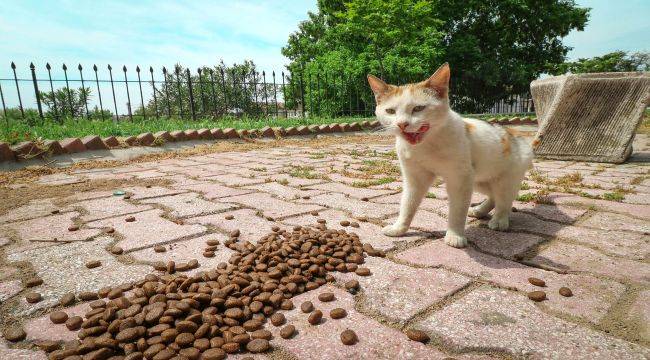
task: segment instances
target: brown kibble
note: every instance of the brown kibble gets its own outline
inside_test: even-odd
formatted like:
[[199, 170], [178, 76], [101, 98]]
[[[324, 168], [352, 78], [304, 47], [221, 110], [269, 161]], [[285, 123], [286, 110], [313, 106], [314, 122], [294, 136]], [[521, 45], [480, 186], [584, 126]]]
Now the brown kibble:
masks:
[[63, 306], [67, 306], [72, 305], [75, 301], [75, 295], [71, 293], [66, 293], [68, 294], [63, 295], [59, 301], [59, 305]]
[[203, 360], [222, 360], [226, 358], [226, 354], [225, 351], [219, 348], [212, 348], [205, 351], [200, 355], [200, 359]]
[[263, 339], [270, 340], [272, 337], [272, 335], [270, 331], [264, 329], [260, 329], [251, 333], [250, 336], [251, 339]]
[[24, 340], [26, 338], [26, 334], [22, 327], [13, 327], [6, 329], [3, 333], [4, 338], [12, 342], [16, 342]]
[[53, 211], [52, 209], [51, 214], [59, 214], [60, 212], [60, 210], [56, 209], [54, 210]]
[[236, 229], [230, 232], [230, 237], [232, 238], [236, 238], [240, 236], [240, 230], [238, 229]]
[[343, 344], [348, 345], [353, 345], [357, 343], [358, 342], [358, 338], [355, 332], [349, 329], [346, 329], [341, 333], [340, 338]]
[[546, 286], [545, 281], [538, 278], [533, 277], [529, 277], [528, 280], [529, 283], [536, 286], [540, 287], [544, 287]]
[[359, 267], [355, 272], [357, 275], [362, 276], [367, 276], [371, 275], [371, 270], [365, 267]]
[[350, 221], [346, 220], [342, 220], [341, 222], [340, 220], [340, 225], [346, 227], [350, 225]]
[[184, 347], [194, 342], [195, 338], [193, 334], [189, 333], [180, 333], [175, 339], [175, 343], [181, 346], [182, 347]]
[[287, 325], [280, 330], [280, 336], [284, 339], [288, 339], [292, 337], [295, 333], [296, 330], [294, 325]]
[[68, 231], [74, 232], [75, 231], [79, 230], [79, 226], [75, 225], [68, 227]]
[[119, 255], [123, 253], [123, 248], [122, 248], [118, 246], [113, 246], [111, 249], [111, 253], [115, 255]]
[[203, 251], [203, 256], [207, 258], [211, 258], [215, 256], [215, 252], [213, 251], [205, 251], [204, 253]]
[[323, 313], [319, 310], [315, 310], [310, 314], [308, 318], [308, 322], [312, 325], [316, 325], [320, 323], [322, 319]]
[[546, 300], [546, 293], [542, 291], [533, 291], [528, 293], [528, 297], [529, 299], [534, 301], [539, 302]]
[[25, 284], [26, 287], [34, 287], [43, 284], [43, 280], [39, 277], [35, 277], [26, 281]]
[[318, 211], [312, 211], [309, 213], [313, 216], [318, 216], [319, 212], [318, 214]]
[[559, 294], [565, 297], [572, 297], [573, 295], [572, 291], [570, 288], [566, 287], [561, 287], [559, 290]]
[[78, 330], [81, 326], [83, 322], [83, 319], [79, 316], [74, 316], [66, 320], [65, 324], [68, 329], [68, 330], [73, 331]]
[[357, 222], [350, 222], [350, 226], [355, 228], [359, 228], [360, 226], [361, 225]]
[[240, 348], [240, 344], [235, 342], [229, 342], [231, 343], [226, 343], [221, 347], [225, 352], [230, 354], [239, 352]]
[[109, 227], [105, 229], [104, 232], [108, 234], [111, 234], [115, 232], [115, 229], [113, 227]]
[[269, 341], [266, 339], [258, 339], [260, 338], [252, 340], [246, 345], [246, 349], [252, 353], [261, 353], [267, 351], [270, 347]]
[[368, 220], [369, 219], [365, 216], [361, 216], [357, 217], [358, 220], [362, 222], [367, 222]]
[[362, 197], [361, 200], [362, 201], [366, 202], [370, 200], [369, 199], [368, 197]]
[[326, 224], [326, 220], [321, 218], [319, 218], [318, 220], [317, 218], [317, 223], [322, 224]]
[[408, 329], [406, 333], [407, 337], [411, 340], [423, 343], [429, 342], [430, 338], [427, 333], [423, 331], [415, 329]]
[[341, 308], [335, 308], [330, 311], [330, 317], [333, 319], [339, 319], [343, 318], [347, 316], [347, 313], [345, 309]]
[[32, 292], [30, 292], [25, 295], [25, 298], [28, 303], [36, 303], [41, 301], [42, 299], [42, 297], [40, 293]]
[[334, 293], [330, 292], [325, 292], [318, 295], [318, 299], [323, 302], [329, 302], [335, 300], [335, 296]]
[[99, 298], [97, 293], [91, 292], [83, 292], [79, 294], [79, 299], [81, 299], [83, 301], [87, 301], [96, 300]]
[[271, 323], [275, 326], [280, 326], [286, 323], [286, 318], [284, 314], [280, 313], [274, 313], [270, 318]]
[[134, 222], [136, 220], [134, 216], [128, 216], [130, 217], [126, 217], [125, 220], [127, 222]]
[[160, 245], [156, 245], [155, 247], [154, 245], [154, 251], [157, 253], [161, 253], [166, 252], [166, 248], [164, 246]]
[[225, 218], [226, 220], [230, 220], [234, 219], [234, 215], [230, 214], [226, 215]]
[[216, 239], [206, 240], [206, 245], [211, 246], [215, 246], [220, 244], [220, 241]]
[[52, 352], [59, 349], [60, 347], [58, 343], [54, 341], [48, 340], [44, 340], [46, 341], [41, 341], [36, 344], [41, 350], [48, 352]]
[[353, 279], [354, 280], [350, 280], [345, 283], [345, 288], [348, 290], [357, 290], [360, 286], [359, 282], [358, 281]]
[[65, 323], [68, 319], [68, 314], [62, 311], [56, 311], [51, 313], [49, 317], [50, 317], [51, 322], [55, 324], [60, 324]]
[[89, 269], [97, 268], [97, 267], [101, 266], [101, 261], [99, 260], [91, 260], [84, 265]]
[[304, 313], [308, 313], [312, 312], [314, 308], [313, 303], [309, 301], [306, 301], [301, 304], [301, 311]]

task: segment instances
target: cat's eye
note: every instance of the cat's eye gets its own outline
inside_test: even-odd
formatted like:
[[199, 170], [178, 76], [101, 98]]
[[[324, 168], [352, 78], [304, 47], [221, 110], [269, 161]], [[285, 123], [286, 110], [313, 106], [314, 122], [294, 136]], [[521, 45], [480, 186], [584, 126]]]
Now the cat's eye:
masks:
[[395, 114], [395, 109], [389, 108], [390, 109], [386, 109], [386, 112], [389, 114]]
[[412, 111], [413, 113], [422, 111], [423, 109], [424, 111], [425, 106], [423, 105], [417, 105], [419, 106], [415, 106]]

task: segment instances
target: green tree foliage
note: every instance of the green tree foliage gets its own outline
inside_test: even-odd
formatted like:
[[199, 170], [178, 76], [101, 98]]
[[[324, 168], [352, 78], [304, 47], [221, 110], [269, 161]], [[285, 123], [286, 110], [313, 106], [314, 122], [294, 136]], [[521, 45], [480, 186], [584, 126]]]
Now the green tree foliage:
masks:
[[[294, 75], [328, 77], [327, 85], [319, 87], [303, 84], [305, 92], [320, 103], [321, 110], [331, 113], [346, 112], [349, 98], [356, 99], [365, 110], [374, 106], [364, 78], [367, 73], [372, 73], [394, 83], [424, 80], [443, 62], [448, 61], [452, 68], [452, 100], [457, 110], [475, 112], [484, 111], [497, 101], [528, 90], [530, 81], [563, 61], [569, 48], [563, 45], [561, 39], [574, 29], [582, 30], [588, 18], [588, 9], [577, 7], [574, 0], [533, 1], [529, 0], [318, 0], [318, 13], [308, 13], [309, 19], [299, 25], [298, 31], [291, 35], [282, 53], [291, 60], [289, 68]], [[317, 104], [311, 104], [307, 95], [304, 107], [317, 108]]]
[[639, 52], [628, 55], [628, 53], [623, 51], [616, 51], [598, 57], [588, 58], [581, 58], [576, 61], [559, 64], [552, 69], [551, 73], [557, 75], [568, 73], [584, 73], [607, 72], [622, 72], [645, 71], [650, 71], [650, 53], [646, 52]]
[[85, 104], [91, 100], [91, 89], [86, 87], [87, 88], [69, 89], [63, 88], [57, 89], [53, 92], [40, 92], [40, 96], [43, 103], [48, 108], [44, 115], [50, 118], [72, 118], [85, 116], [86, 109]]

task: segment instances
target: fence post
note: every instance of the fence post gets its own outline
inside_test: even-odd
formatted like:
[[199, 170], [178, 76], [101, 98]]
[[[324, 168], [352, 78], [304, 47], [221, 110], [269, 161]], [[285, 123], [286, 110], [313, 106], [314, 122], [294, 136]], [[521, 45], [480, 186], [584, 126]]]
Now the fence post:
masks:
[[319, 118], [321, 115], [321, 97], [320, 78], [320, 73], [317, 68], [317, 74], [316, 72], [317, 80], [317, 94], [316, 92], [317, 100], [317, 111]]
[[217, 116], [217, 100], [215, 86], [214, 74], [214, 70], [211, 68], [209, 68], [211, 87], [211, 92], [212, 96], [213, 108], [214, 117], [216, 118]]
[[304, 93], [303, 74], [302, 67], [300, 70], [299, 79], [300, 93], [301, 107], [301, 111], [302, 117], [304, 120], [305, 116], [305, 108]]
[[179, 66], [175, 66], [175, 71], [177, 83], [178, 98], [179, 104], [179, 110], [180, 118], [183, 119], [182, 95], [180, 79], [181, 77], [180, 72], [180, 68]]
[[115, 125], [119, 119], [119, 114], [117, 109], [115, 92], [114, 87], [114, 83], [112, 75], [112, 66], [109, 64], [107, 67], [109, 71], [110, 80], [114, 105], [115, 115], [114, 120]]
[[64, 63], [62, 67], [64, 71], [65, 80], [66, 86], [66, 90], [68, 97], [68, 103], [70, 110], [70, 115], [73, 119], [74, 117], [74, 110], [72, 104], [72, 98], [68, 80], [67, 71], [67, 67]]
[[312, 94], [313, 90], [312, 85], [311, 72], [308, 72], [307, 77], [308, 94], [309, 104], [309, 113], [310, 117], [313, 117], [314, 112], [313, 111], [313, 98]]
[[265, 114], [267, 118], [268, 116], [268, 97], [266, 89], [266, 84], [265, 71], [262, 72], [263, 78], [263, 83], [262, 88], [265, 101]]
[[[247, 95], [246, 88], [246, 76], [247, 72], [245, 68], [243, 69], [242, 70], [242, 94], [244, 103], [242, 104], [243, 108], [242, 109], [244, 112], [248, 112], [249, 108], [248, 104], [249, 96]], [[245, 107], [247, 108], [245, 110], [244, 107]]]
[[14, 62], [11, 62], [11, 67], [13, 71], [14, 79], [18, 97], [19, 103], [19, 108], [21, 113], [21, 117], [24, 119], [25, 118], [20, 91], [17, 78], [16, 71], [16, 66]]
[[[104, 120], [103, 105], [102, 101], [100, 88], [98, 79], [97, 68], [96, 64], [93, 65], [93, 70], [95, 74], [96, 84], [100, 106], [100, 112], [102, 121]], [[49, 74], [49, 70], [48, 68], [48, 72]], [[55, 102], [55, 106], [56, 108], [56, 104]]]
[[156, 119], [159, 119], [159, 114], [157, 106], [157, 100], [155, 83], [153, 69], [150, 65], [151, 82], [152, 86], [152, 90], [154, 103], [154, 107], [155, 115]]
[[127, 107], [129, 119], [132, 123], [133, 119], [132, 114], [132, 110], [130, 96], [128, 83], [127, 74], [127, 69], [125, 65], [123, 67], [124, 76], [124, 80], [127, 94]]
[[2, 103], [3, 112], [5, 119], [7, 123], [7, 128], [8, 126], [8, 120], [9, 122], [7, 115], [5, 102], [3, 93], [1, 83], [0, 84], [0, 99]]
[[[288, 116], [287, 101], [285, 82], [285, 74], [282, 70], [281, 74], [282, 78], [282, 93], [283, 97], [284, 107], [285, 118], [289, 117]], [[277, 104], [277, 99], [276, 102]]]
[[202, 70], [200, 67], [196, 69], [198, 74], [199, 80], [199, 94], [201, 101], [202, 107], [201, 112], [201, 116], [205, 116], [206, 103], [205, 100], [203, 89]]
[[276, 79], [275, 72], [274, 70], [272, 71], [273, 85], [274, 98], [275, 106], [275, 116], [277, 119], [278, 115], [278, 109], [277, 96], [276, 83]]
[[220, 67], [221, 81], [222, 85], [222, 89], [224, 97], [224, 113], [227, 114], [229, 107], [228, 95], [227, 92], [225, 82], [225, 75], [223, 67]]
[[38, 86], [35, 71], [35, 67], [33, 63], [33, 61], [30, 65], [31, 74], [34, 87], [35, 95], [36, 96], [37, 106], [40, 117], [42, 121], [44, 118], [42, 110], [40, 95], [38, 88]]
[[189, 102], [191, 115], [193, 120], [196, 120], [196, 116], [194, 104], [193, 91], [192, 85], [191, 76], [189, 68], [187, 70], [186, 68], [186, 73], [188, 85], [189, 95]]
[[139, 89], [141, 101], [141, 105], [143, 113], [143, 119], [146, 120], [146, 111], [143, 100], [143, 95], [141, 82], [140, 69], [138, 64], [136, 67], [136, 73], [137, 73]]
[[236, 83], [236, 72], [234, 68], [234, 66], [231, 70], [231, 74], [233, 83], [233, 91], [232, 89], [233, 94], [234, 110], [236, 113], [238, 104], [237, 105], [238, 94], [236, 94], [236, 88], [237, 90]]
[[255, 69], [252, 70], [253, 90], [255, 101], [255, 106], [253, 107], [255, 110], [257, 112], [259, 108], [257, 88], [257, 73]]
[[80, 77], [82, 86], [81, 95], [83, 95], [84, 104], [86, 112], [86, 118], [89, 119], [89, 113], [88, 109], [87, 96], [85, 90], [85, 85], [82, 71], [82, 67], [80, 63], [78, 66], [78, 69], [80, 73]]
[[167, 77], [167, 70], [164, 66], [162, 69], [164, 76], [164, 84], [165, 94], [167, 106], [167, 117], [170, 118], [171, 116], [171, 109], [170, 104], [168, 84]]

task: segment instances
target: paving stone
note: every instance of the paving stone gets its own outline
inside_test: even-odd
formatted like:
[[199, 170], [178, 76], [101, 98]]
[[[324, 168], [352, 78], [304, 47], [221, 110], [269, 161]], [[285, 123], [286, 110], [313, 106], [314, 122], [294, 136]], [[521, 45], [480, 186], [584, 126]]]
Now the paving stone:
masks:
[[165, 187], [157, 186], [151, 186], [150, 188], [139, 186], [135, 187], [129, 187], [122, 189], [126, 192], [130, 193], [131, 200], [140, 200], [163, 196], [175, 195], [187, 192], [186, 190], [176, 189], [170, 189]]
[[[423, 231], [434, 234], [437, 237], [444, 236], [447, 228], [447, 219], [435, 213], [420, 208], [416, 213], [410, 225], [410, 229]], [[386, 225], [389, 225], [394, 223], [398, 217], [398, 215], [396, 215], [382, 222]], [[397, 211], [400, 209], [396, 208], [394, 209]]]
[[0, 247], [7, 245], [12, 242], [7, 238], [3, 237], [0, 237]]
[[53, 174], [42, 176], [38, 179], [37, 183], [45, 185], [53, 186], [62, 185], [67, 185], [80, 183], [85, 181], [79, 176], [66, 174], [64, 173], [60, 173], [58, 174]]
[[[150, 271], [150, 267], [145, 265], [127, 265], [120, 262], [104, 249], [114, 241], [109, 237], [102, 237], [93, 241], [80, 243], [66, 244], [30, 250], [8, 256], [8, 261], [29, 261], [36, 274], [44, 280], [43, 284], [32, 289], [43, 295], [43, 300], [35, 304], [27, 304], [22, 298], [18, 312], [29, 313], [56, 304], [62, 295], [71, 292], [96, 291], [103, 287], [120, 285], [142, 277]], [[102, 266], [92, 269], [86, 268], [85, 264], [91, 260], [98, 260], [102, 261]]]
[[[532, 267], [479, 252], [471, 248], [458, 249], [447, 246], [442, 241], [438, 240], [407, 250], [396, 255], [397, 259], [420, 266], [441, 267], [483, 280], [497, 285], [526, 293], [541, 289], [529, 283], [527, 279], [532, 276], [546, 281], [545, 291], [549, 300], [544, 302], [542, 306], [561, 312], [584, 318], [594, 323], [598, 323], [607, 313], [613, 304], [617, 302], [625, 290], [625, 286], [615, 281], [596, 278], [585, 274], [561, 274]], [[559, 294], [559, 288], [564, 286], [569, 287], [574, 293], [573, 297], [564, 297]]]
[[108, 197], [113, 196], [113, 191], [83, 191], [81, 192], [77, 192], [63, 199], [63, 203], [83, 201], [95, 199]]
[[120, 196], [111, 196], [113, 197], [99, 198], [75, 203], [70, 205], [69, 208], [80, 208], [86, 211], [87, 213], [81, 216], [81, 220], [88, 222], [101, 219], [129, 214], [132, 214], [152, 209], [152, 207], [147, 205], [135, 205], [125, 200]]
[[217, 181], [225, 185], [230, 186], [243, 186], [257, 184], [265, 182], [265, 180], [260, 176], [253, 178], [245, 178], [240, 175], [236, 174], [226, 174], [222, 175], [218, 175], [209, 177], [205, 177], [206, 180], [212, 180]]
[[292, 216], [316, 210], [316, 211], [324, 209], [320, 206], [308, 204], [300, 204], [286, 201], [275, 198], [268, 194], [264, 193], [252, 193], [250, 194], [235, 196], [227, 198], [227, 202], [237, 203], [260, 210], [266, 216], [270, 216], [276, 219], [286, 217]]
[[17, 268], [12, 266], [0, 266], [0, 281], [4, 281], [15, 277], [19, 274], [19, 272]]
[[47, 356], [45, 352], [40, 350], [36, 351], [27, 349], [17, 348], [12, 349], [8, 347], [8, 343], [0, 335], [0, 359], [18, 359], [41, 360], [47, 360]]
[[79, 231], [69, 231], [67, 228], [75, 224], [72, 219], [79, 216], [79, 212], [68, 212], [50, 216], [33, 219], [24, 221], [9, 223], [0, 227], [0, 230], [5, 229], [12, 229], [23, 242], [36, 241], [53, 241], [56, 239], [59, 241], [82, 241], [87, 240], [99, 234], [101, 231], [82, 227]]
[[342, 284], [349, 280], [355, 279], [359, 281], [364, 295], [363, 307], [375, 313], [380, 314], [390, 321], [403, 325], [415, 315], [454, 293], [470, 283], [470, 279], [462, 275], [456, 274], [444, 269], [417, 268], [406, 265], [398, 264], [386, 259], [377, 257], [367, 257], [363, 266], [367, 267], [372, 271], [372, 276], [360, 277], [353, 273], [333, 273], [334, 277]]
[[157, 170], [144, 170], [146, 171], [142, 171], [134, 172], [133, 174], [136, 178], [141, 179], [146, 179], [162, 177], [167, 177], [168, 175], [167, 173], [161, 172]]
[[317, 189], [329, 192], [341, 193], [360, 199], [365, 197], [367, 198], [390, 194], [392, 192], [388, 190], [380, 190], [364, 188], [359, 188], [346, 185], [338, 183], [324, 183], [326, 184], [321, 184], [309, 186], [309, 188], [313, 189]]
[[555, 204], [578, 205], [608, 211], [622, 213], [644, 219], [650, 220], [650, 207], [644, 205], [630, 204], [604, 200], [592, 199], [569, 194], [557, 193], [551, 193], [546, 197]]
[[310, 190], [306, 188], [296, 188], [288, 186], [282, 185], [276, 182], [268, 182], [262, 184], [254, 185], [245, 187], [245, 189], [249, 189], [252, 191], [259, 191], [269, 193], [281, 199], [287, 200], [291, 200], [303, 198], [305, 195], [310, 197], [319, 195], [324, 193], [324, 191], [318, 190]]
[[1, 304], [21, 291], [22, 291], [23, 287], [20, 280], [12, 280], [10, 281], [0, 282], [0, 304]]
[[350, 212], [354, 217], [365, 216], [369, 218], [382, 218], [398, 212], [398, 208], [375, 203], [362, 201], [356, 198], [348, 197], [343, 194], [336, 193], [319, 195], [307, 200], [301, 200], [300, 202], [317, 204]]
[[32, 200], [27, 204], [10, 210], [0, 217], [0, 223], [24, 220], [50, 215], [53, 210], [58, 210], [59, 208], [52, 203], [52, 199], [38, 199], [36, 200]]
[[[317, 216], [309, 214], [284, 219], [282, 222], [289, 225], [313, 226], [317, 224], [316, 220], [320, 218], [327, 220], [326, 226], [331, 229], [344, 229], [349, 232], [353, 232], [359, 235], [360, 239], [365, 243], [370, 243], [374, 248], [387, 251], [395, 249], [400, 244], [408, 243], [416, 240], [428, 235], [427, 233], [419, 233], [415, 231], [411, 231], [404, 236], [398, 238], [385, 236], [381, 232], [381, 226], [368, 222], [359, 221], [338, 210], [325, 210], [319, 212]], [[355, 221], [359, 224], [359, 228], [340, 226], [340, 220], [346, 220]]]
[[[340, 307], [346, 309], [348, 315], [344, 318], [335, 321], [325, 315], [322, 323], [316, 326], [310, 325], [306, 320], [308, 315], [301, 312], [298, 306], [293, 310], [284, 312], [288, 323], [295, 326], [298, 333], [295, 339], [284, 340], [279, 335], [280, 327], [272, 327], [268, 328], [274, 336], [273, 342], [297, 359], [411, 359], [442, 359], [448, 356], [433, 348], [423, 344], [410, 341], [404, 333], [385, 326], [355, 310], [354, 300], [352, 295], [340, 289], [327, 284], [315, 291], [306, 292], [292, 299], [295, 304], [300, 304], [305, 301], [312, 301], [318, 309], [327, 315], [334, 308]], [[340, 333], [347, 329], [351, 329], [358, 335], [359, 342], [353, 346], [343, 345], [340, 339]], [[323, 292], [331, 292], [335, 294], [336, 301], [323, 303], [318, 300], [317, 295]], [[465, 359], [461, 357], [454, 356], [454, 358]]]
[[170, 196], [165, 196], [142, 200], [141, 203], [150, 204], [158, 204], [171, 209], [171, 216], [179, 218], [192, 217], [214, 213], [236, 208], [237, 206], [233, 204], [213, 202], [201, 199], [197, 193], [186, 193]]
[[533, 203], [532, 202], [528, 203], [516, 202], [513, 206], [519, 211], [529, 213], [546, 220], [570, 224], [575, 222], [579, 218], [587, 212], [587, 210], [563, 205], [549, 205]]
[[[257, 215], [257, 211], [249, 209], [240, 209], [223, 213], [186, 219], [186, 223], [209, 225], [216, 227], [227, 233], [239, 229], [241, 234], [239, 238], [243, 241], [249, 241], [255, 243], [263, 236], [271, 232], [272, 227], [280, 224], [267, 220], [261, 216]], [[224, 218], [228, 215], [235, 216], [231, 221]]]
[[523, 295], [487, 286], [483, 286], [419, 322], [415, 326], [424, 330], [454, 350], [460, 350], [468, 348], [505, 351], [516, 357], [539, 359], [543, 358], [556, 359], [570, 358], [577, 359], [643, 359], [650, 355], [650, 350], [635, 344], [611, 337], [603, 333], [555, 318], [541, 311]]
[[[78, 340], [78, 331], [69, 331], [64, 323], [60, 324], [53, 324], [50, 319], [48, 314], [26, 321], [24, 325], [24, 329], [27, 335], [26, 339], [34, 342], [47, 340], [64, 342]], [[67, 313], [69, 318], [75, 316], [85, 317], [85, 314], [92, 309], [87, 301], [61, 310]]]
[[190, 275], [202, 271], [213, 269], [221, 262], [227, 262], [234, 251], [223, 245], [219, 245], [214, 257], [210, 258], [203, 257], [203, 253], [207, 240], [218, 240], [222, 243], [229, 238], [224, 235], [220, 234], [209, 234], [192, 239], [180, 241], [165, 245], [166, 251], [162, 253], [155, 252], [152, 247], [132, 252], [130, 255], [135, 259], [140, 261], [149, 262], [161, 261], [166, 262], [172, 260], [177, 263], [186, 262], [194, 258], [199, 261], [200, 267], [183, 273]]
[[265, 178], [279, 183], [284, 184], [295, 187], [304, 186], [308, 186], [312, 185], [326, 182], [326, 180], [320, 179], [307, 179], [303, 178], [293, 177], [289, 175], [281, 174], [275, 174]]
[[627, 321], [637, 327], [637, 337], [646, 341], [650, 340], [650, 290], [646, 290], [638, 293], [638, 295], [628, 312]]
[[181, 185], [178, 187], [188, 190], [201, 193], [203, 197], [209, 200], [226, 197], [246, 194], [254, 192], [254, 190], [247, 190], [245, 189], [228, 187], [214, 182], [201, 181], [193, 184]]
[[519, 254], [523, 254], [534, 246], [544, 241], [544, 238], [536, 235], [522, 233], [495, 231], [485, 227], [472, 225], [466, 228], [466, 236], [469, 242], [474, 244], [482, 251], [502, 257], [511, 258]]
[[579, 225], [584, 226], [613, 231], [625, 230], [645, 233], [650, 235], [650, 222], [636, 219], [631, 217], [619, 214], [602, 212], [597, 212]]
[[180, 225], [161, 217], [163, 211], [159, 209], [155, 209], [133, 215], [137, 220], [133, 222], [126, 222], [125, 218], [129, 216], [122, 216], [91, 222], [85, 225], [91, 228], [102, 228], [113, 227], [118, 235], [119, 233], [122, 238], [116, 245], [121, 247], [127, 252], [141, 249], [199, 235], [205, 232], [206, 228], [200, 225]]

